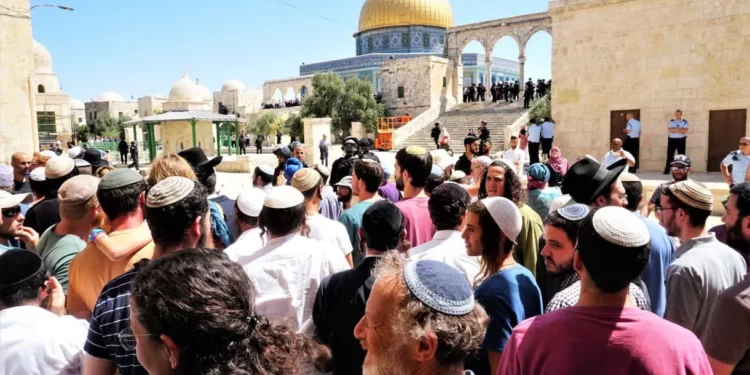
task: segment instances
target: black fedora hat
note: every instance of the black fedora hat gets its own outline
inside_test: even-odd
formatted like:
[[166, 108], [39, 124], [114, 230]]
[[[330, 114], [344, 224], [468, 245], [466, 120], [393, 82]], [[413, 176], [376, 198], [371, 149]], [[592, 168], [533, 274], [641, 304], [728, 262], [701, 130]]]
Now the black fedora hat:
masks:
[[211, 169], [220, 164], [223, 158], [224, 157], [220, 156], [210, 159], [208, 159], [204, 152], [201, 148], [196, 147], [194, 148], [187, 149], [178, 153], [178, 155], [186, 160], [196, 172], [203, 171], [207, 169], [212, 168]]
[[92, 173], [98, 169], [103, 166], [108, 166], [109, 162], [103, 159], [101, 150], [90, 148], [85, 151], [83, 155], [83, 159], [91, 165], [92, 169]]
[[570, 195], [575, 202], [583, 204], [590, 204], [606, 187], [611, 185], [621, 174], [627, 166], [627, 162], [624, 158], [606, 168], [602, 167], [599, 163], [587, 157], [584, 157], [571, 166], [565, 175], [562, 184], [562, 193]]

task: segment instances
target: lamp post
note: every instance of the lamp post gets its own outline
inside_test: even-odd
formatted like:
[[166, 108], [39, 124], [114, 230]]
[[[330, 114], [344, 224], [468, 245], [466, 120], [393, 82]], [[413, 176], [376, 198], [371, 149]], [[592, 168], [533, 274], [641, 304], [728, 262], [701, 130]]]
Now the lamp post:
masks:
[[51, 7], [56, 8], [67, 11], [72, 11], [76, 10], [74, 8], [61, 5], [49, 4], [38, 4], [30, 7], [29, 9], [32, 10], [35, 8], [40, 7]]

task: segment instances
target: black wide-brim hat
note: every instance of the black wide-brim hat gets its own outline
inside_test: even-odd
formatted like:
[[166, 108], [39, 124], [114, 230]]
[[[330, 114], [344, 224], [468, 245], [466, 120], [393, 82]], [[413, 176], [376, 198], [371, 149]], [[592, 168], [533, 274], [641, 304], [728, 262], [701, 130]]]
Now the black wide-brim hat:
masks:
[[108, 166], [109, 162], [103, 159], [101, 150], [91, 148], [85, 151], [83, 155], [83, 159], [91, 165], [92, 171], [96, 171], [99, 168], [103, 166]]
[[210, 159], [208, 159], [204, 152], [201, 148], [196, 147], [194, 148], [187, 149], [178, 153], [178, 155], [185, 159], [191, 166], [195, 171], [199, 171], [204, 170], [215, 167], [220, 164], [223, 158], [224, 157], [220, 156]]
[[561, 189], [564, 194], [569, 194], [575, 202], [588, 205], [620, 176], [627, 166], [627, 160], [622, 159], [605, 168], [595, 161], [587, 157], [584, 157], [569, 168], [563, 180]]

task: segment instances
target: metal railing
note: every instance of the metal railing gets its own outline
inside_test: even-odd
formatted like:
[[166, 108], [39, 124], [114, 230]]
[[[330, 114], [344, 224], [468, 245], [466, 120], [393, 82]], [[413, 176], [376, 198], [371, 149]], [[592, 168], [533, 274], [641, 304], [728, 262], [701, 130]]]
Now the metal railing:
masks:
[[[101, 150], [109, 153], [110, 157], [110, 161], [114, 164], [119, 164], [121, 161], [121, 155], [119, 151], [119, 141], [88, 141], [86, 142], [81, 142], [80, 145], [87, 145], [87, 147]], [[150, 147], [150, 143], [146, 141], [137, 142], [139, 152], [138, 153], [139, 163], [148, 163], [151, 161], [149, 149]], [[157, 141], [156, 143], [157, 155], [163, 150], [163, 146], [161, 142]], [[128, 151], [128, 163], [132, 162], [132, 157]], [[128, 150], [131, 149], [128, 145]]]

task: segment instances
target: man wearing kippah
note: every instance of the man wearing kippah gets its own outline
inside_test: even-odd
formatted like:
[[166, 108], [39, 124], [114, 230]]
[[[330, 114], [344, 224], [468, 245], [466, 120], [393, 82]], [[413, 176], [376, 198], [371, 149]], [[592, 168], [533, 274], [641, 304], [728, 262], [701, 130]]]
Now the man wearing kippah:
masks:
[[[702, 341], [715, 375], [745, 374], [750, 370], [750, 343], [748, 339], [750, 335], [750, 321], [746, 318], [750, 312], [750, 277], [746, 274], [744, 280], [723, 291], [717, 299], [712, 309], [706, 333]], [[726, 212], [722, 219], [727, 227], [729, 240], [744, 244], [744, 248], [748, 248], [750, 241], [750, 182], [744, 182], [734, 186], [730, 191], [730, 196], [726, 206]]]
[[395, 204], [404, 213], [407, 238], [413, 248], [431, 240], [436, 231], [430, 219], [428, 208], [428, 198], [421, 195], [432, 169], [432, 157], [426, 149], [416, 146], [410, 146], [397, 151], [395, 166], [395, 180], [398, 189], [403, 192], [403, 199]]
[[259, 166], [255, 168], [254, 172], [253, 181], [253, 186], [259, 189], [262, 189], [267, 194], [274, 185], [274, 169], [269, 166], [264, 164]]
[[576, 305], [526, 320], [515, 327], [501, 359], [498, 374], [508, 375], [523, 374], [553, 374], [557, 375], [602, 374], [615, 375], [638, 374], [658, 375], [667, 374], [711, 374], [710, 365], [699, 340], [690, 331], [660, 318], [651, 312], [638, 309], [628, 295], [628, 287], [641, 273], [647, 262], [650, 249], [648, 229], [636, 216], [621, 207], [605, 207], [589, 212], [580, 224], [573, 266], [581, 278], [580, 297]]
[[[168, 177], [157, 184], [148, 191], [145, 202], [145, 216], [154, 241], [154, 259], [166, 256], [186, 248], [203, 247], [210, 232], [210, 223], [207, 190], [199, 183], [183, 177]], [[87, 354], [84, 365], [93, 374], [109, 375], [118, 370], [121, 375], [146, 375], [145, 371], [138, 361], [136, 353], [123, 347], [120, 340], [120, 333], [130, 326], [130, 295], [133, 281], [138, 272], [148, 261], [144, 260], [136, 264], [134, 268], [107, 283], [96, 302], [89, 328], [88, 337], [84, 348]]]
[[69, 266], [75, 256], [85, 248], [89, 232], [98, 216], [100, 209], [96, 195], [99, 179], [95, 177], [82, 175], [74, 177], [62, 184], [58, 192], [59, 208], [61, 219], [60, 223], [54, 225], [41, 235], [36, 251], [44, 261], [47, 268], [58, 280], [67, 295], [69, 270]]
[[712, 211], [714, 202], [712, 192], [704, 185], [693, 180], [686, 180], [671, 185], [665, 190], [657, 210], [661, 224], [670, 236], [675, 236], [680, 239], [681, 245], [674, 254], [674, 260], [667, 270], [666, 283], [667, 304], [664, 318], [693, 331], [699, 338], [703, 339], [708, 323], [709, 315], [718, 295], [723, 291], [742, 280], [746, 272], [746, 261], [734, 250], [716, 239], [714, 235], [707, 232], [706, 222]]
[[362, 373], [387, 375], [450, 374], [474, 374], [470, 371], [464, 372], [464, 361], [478, 349], [488, 323], [488, 318], [482, 307], [474, 301], [471, 287], [457, 270], [441, 262], [426, 260], [404, 262], [398, 254], [392, 253], [379, 262], [374, 272], [376, 279], [366, 306], [366, 313], [355, 327], [354, 334], [366, 351]]
[[56, 279], [50, 276], [41, 258], [28, 250], [14, 249], [0, 254], [0, 373], [5, 374], [66, 374], [81, 373], [83, 366], [83, 348], [86, 338], [88, 324], [84, 321], [65, 315], [65, 295]]
[[63, 183], [74, 176], [78, 175], [78, 171], [75, 167], [75, 163], [73, 159], [63, 156], [55, 156], [48, 160], [45, 167], [46, 189], [45, 199], [32, 206], [25, 214], [26, 218], [25, 221], [26, 225], [35, 230], [37, 233], [42, 234], [51, 226], [60, 222], [60, 217], [58, 197], [58, 190]]
[[311, 333], [313, 307], [317, 291], [322, 279], [327, 276], [350, 268], [341, 251], [332, 247], [329, 243], [319, 241], [305, 236], [302, 231], [306, 228], [306, 208], [304, 195], [292, 186], [277, 186], [266, 196], [259, 218], [259, 223], [263, 231], [269, 235], [265, 246], [251, 256], [244, 258], [244, 269], [257, 289], [256, 301], [256, 311], [272, 321], [288, 324], [296, 331]]

